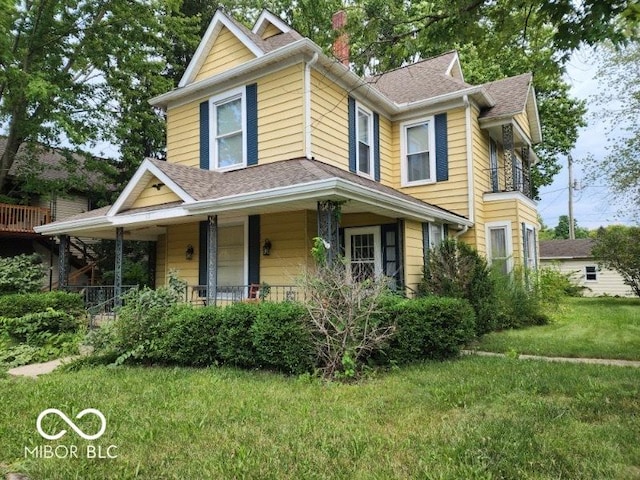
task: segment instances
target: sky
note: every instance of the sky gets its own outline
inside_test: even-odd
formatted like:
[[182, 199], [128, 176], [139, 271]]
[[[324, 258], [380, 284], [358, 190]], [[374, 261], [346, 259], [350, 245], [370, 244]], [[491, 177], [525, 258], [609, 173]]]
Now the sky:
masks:
[[[579, 226], [591, 229], [612, 224], [633, 224], [632, 218], [619, 213], [619, 206], [611, 196], [605, 182], [589, 181], [579, 161], [591, 153], [596, 158], [602, 158], [609, 152], [603, 122], [598, 120], [592, 107], [587, 114], [588, 125], [580, 130], [580, 134], [575, 147], [572, 151], [573, 163], [573, 178], [578, 188], [574, 189], [574, 216]], [[593, 52], [585, 48], [573, 54], [567, 68], [566, 78], [572, 88], [571, 93], [575, 98], [587, 100], [587, 107], [593, 104], [593, 98], [602, 87], [594, 77], [598, 68], [594, 61]], [[538, 210], [546, 227], [556, 227], [560, 215], [568, 215], [568, 196], [569, 192], [567, 162], [567, 158], [563, 157], [558, 160], [564, 166], [551, 185], [541, 188]]]

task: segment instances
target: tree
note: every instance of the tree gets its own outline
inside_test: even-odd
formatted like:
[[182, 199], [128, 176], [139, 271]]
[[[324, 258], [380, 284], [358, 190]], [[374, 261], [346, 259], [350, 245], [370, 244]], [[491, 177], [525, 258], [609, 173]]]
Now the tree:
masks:
[[603, 86], [593, 99], [597, 107], [598, 118], [603, 119], [607, 129], [608, 151], [612, 152], [603, 158], [588, 157], [585, 161], [592, 179], [606, 182], [621, 204], [640, 217], [640, 42], [634, 42], [627, 45], [615, 47], [611, 45], [603, 47], [600, 53], [601, 66], [596, 75]]
[[[569, 239], [569, 219], [567, 215], [560, 215], [558, 223], [554, 230], [554, 239]], [[574, 217], [574, 233], [576, 239], [580, 239], [589, 238], [589, 230], [585, 228], [579, 227], [576, 219]]]
[[640, 296], [640, 227], [615, 226], [599, 229], [595, 240], [595, 244], [592, 250], [593, 254], [605, 268], [614, 269], [623, 277], [625, 284], [631, 287], [635, 295]]
[[191, 21], [183, 18], [177, 11], [178, 0], [12, 0], [5, 0], [0, 5], [0, 119], [7, 133], [7, 146], [0, 159], [0, 192], [4, 191], [7, 175], [22, 142], [58, 144], [64, 139], [77, 146], [104, 139], [120, 144], [125, 162], [132, 156], [138, 164], [143, 157], [161, 151], [164, 145], [164, 120], [145, 103], [148, 97], [172, 89], [173, 79], [164, 75], [172, 42], [188, 42], [196, 37]]

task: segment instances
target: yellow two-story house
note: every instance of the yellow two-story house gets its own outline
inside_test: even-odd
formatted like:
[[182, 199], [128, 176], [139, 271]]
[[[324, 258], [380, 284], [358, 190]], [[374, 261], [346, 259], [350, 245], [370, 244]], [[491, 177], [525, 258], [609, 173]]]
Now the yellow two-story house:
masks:
[[531, 196], [530, 168], [536, 157], [531, 147], [541, 140], [541, 128], [530, 73], [477, 86], [465, 83], [456, 51], [364, 79], [350, 70], [347, 61], [326, 55], [318, 45], [303, 37], [274, 15], [264, 10], [251, 31], [225, 13], [218, 10], [177, 88], [151, 100], [152, 105], [167, 112], [167, 161], [146, 159], [113, 205], [38, 228], [44, 234], [116, 238], [119, 249], [127, 239], [156, 241], [156, 285], [164, 285], [172, 269], [190, 284], [193, 296], [218, 301], [255, 295], [249, 285], [270, 284], [269, 295], [289, 298], [298, 277], [313, 263], [310, 252], [315, 236], [324, 239], [330, 257], [345, 256], [348, 272], [357, 277], [379, 274], [390, 276], [400, 288], [417, 289], [428, 250], [446, 237], [460, 237], [507, 271], [517, 264], [535, 267], [537, 260], [537, 211]]

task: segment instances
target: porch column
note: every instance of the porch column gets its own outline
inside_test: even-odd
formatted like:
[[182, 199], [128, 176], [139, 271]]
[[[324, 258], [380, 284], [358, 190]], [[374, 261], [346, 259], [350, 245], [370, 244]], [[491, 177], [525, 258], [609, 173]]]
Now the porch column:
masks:
[[59, 235], [58, 276], [58, 290], [64, 290], [68, 286], [70, 265], [70, 250], [69, 235]]
[[339, 236], [339, 203], [332, 201], [317, 201], [317, 208], [318, 236], [330, 245], [327, 251], [327, 262], [329, 266], [333, 265], [334, 260], [338, 258], [340, 245]]
[[532, 196], [531, 174], [530, 155], [530, 151], [529, 146], [523, 146], [521, 150], [521, 154], [523, 166], [523, 193], [531, 198]]
[[114, 284], [114, 305], [116, 308], [122, 306], [122, 275], [123, 253], [124, 231], [124, 227], [116, 227], [115, 254]]
[[516, 165], [515, 158], [514, 145], [513, 126], [510, 124], [506, 124], [502, 126], [502, 131], [504, 154], [505, 182], [506, 191], [511, 191], [515, 190], [514, 181], [516, 177], [515, 171]]
[[207, 254], [207, 305], [215, 305], [217, 300], [217, 271], [218, 249], [218, 230], [217, 215], [208, 216], [208, 231]]
[[156, 283], [157, 257], [157, 241], [149, 241], [148, 244], [148, 278], [149, 286], [155, 289]]

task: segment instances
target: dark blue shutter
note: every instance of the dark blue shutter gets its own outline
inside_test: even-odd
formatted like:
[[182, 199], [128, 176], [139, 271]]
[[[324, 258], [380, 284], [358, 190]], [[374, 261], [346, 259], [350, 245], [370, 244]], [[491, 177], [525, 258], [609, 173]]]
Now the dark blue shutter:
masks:
[[429, 223], [424, 222], [421, 224], [422, 228], [422, 235], [423, 257], [423, 261], [425, 266], [429, 265], [428, 264], [430, 249], [430, 234]]
[[449, 236], [449, 226], [448, 224], [444, 224], [443, 227], [443, 235], [444, 239], [447, 239]]
[[209, 138], [210, 129], [209, 120], [209, 101], [200, 102], [200, 168], [208, 170], [210, 165]]
[[447, 113], [435, 115], [435, 132], [436, 154], [436, 181], [444, 181], [448, 180], [448, 152], [447, 129]]
[[208, 243], [208, 221], [201, 221], [199, 224], [199, 246], [198, 250], [199, 256], [199, 277], [198, 284], [202, 286], [207, 285], [208, 281], [208, 261], [207, 257]]
[[356, 173], [356, 104], [355, 99], [349, 96], [348, 99], [348, 141], [349, 153], [348, 151], [349, 159], [349, 171]]
[[247, 165], [258, 165], [258, 127], [257, 84], [246, 85], [246, 110], [247, 132]]
[[373, 117], [373, 137], [374, 143], [373, 147], [374, 163], [374, 179], [379, 182], [381, 178], [380, 171], [380, 145], [379, 122], [379, 114], [374, 112]]
[[260, 234], [260, 215], [250, 215], [248, 218], [248, 280], [249, 284], [260, 284], [260, 257], [261, 253]]

